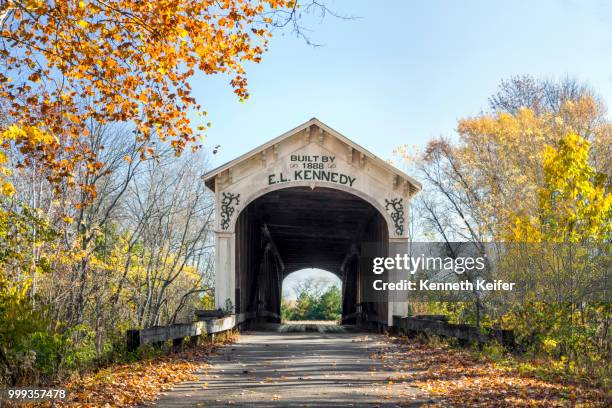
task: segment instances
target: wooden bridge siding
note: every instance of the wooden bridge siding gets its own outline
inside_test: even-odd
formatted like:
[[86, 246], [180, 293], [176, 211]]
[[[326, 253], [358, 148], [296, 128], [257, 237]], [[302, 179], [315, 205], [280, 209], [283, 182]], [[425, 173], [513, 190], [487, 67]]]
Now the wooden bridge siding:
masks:
[[278, 257], [273, 249], [273, 244], [264, 232], [264, 224], [253, 208], [249, 206], [241, 212], [236, 225], [236, 313], [258, 313], [268, 320], [277, 321], [280, 314], [281, 290], [283, 271]]
[[[281, 310], [282, 282], [283, 272], [277, 257], [267, 244], [260, 264], [258, 278], [258, 304], [261, 306], [259, 312], [273, 313], [280, 317]], [[266, 319], [267, 321], [280, 322], [280, 319], [273, 316]]]

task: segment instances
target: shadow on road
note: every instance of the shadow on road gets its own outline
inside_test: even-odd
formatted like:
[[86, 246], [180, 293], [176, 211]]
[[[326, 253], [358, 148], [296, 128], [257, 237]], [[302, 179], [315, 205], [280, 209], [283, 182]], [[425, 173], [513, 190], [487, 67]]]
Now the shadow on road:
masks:
[[256, 331], [243, 332], [238, 343], [225, 347], [210, 361], [211, 365], [196, 372], [198, 380], [182, 383], [163, 395], [154, 405], [160, 407], [215, 407], [228, 406], [261, 407], [312, 406], [380, 407], [417, 406], [430, 400], [408, 384], [391, 381], [394, 373], [380, 356], [392, 346], [383, 335], [360, 332], [353, 327], [311, 322], [291, 322], [287, 324], [265, 325]]

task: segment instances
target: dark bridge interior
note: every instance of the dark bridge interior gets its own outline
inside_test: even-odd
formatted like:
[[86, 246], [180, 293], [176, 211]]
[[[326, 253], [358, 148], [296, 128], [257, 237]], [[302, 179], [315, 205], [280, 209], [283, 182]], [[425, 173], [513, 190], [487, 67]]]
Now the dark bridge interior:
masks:
[[363, 242], [377, 243], [382, 255], [386, 255], [388, 238], [386, 222], [377, 210], [363, 199], [340, 190], [325, 188], [292, 187], [268, 193], [249, 204], [240, 214], [236, 226], [236, 313], [256, 312], [259, 318], [264, 318], [270, 321], [279, 321], [282, 281], [288, 274], [304, 268], [320, 268], [336, 274], [343, 282], [343, 321], [347, 323], [358, 323], [362, 319], [374, 321], [386, 321], [387, 313], [384, 301], [365, 304], [361, 300], [361, 283], [364, 271], [360, 270], [358, 258]]

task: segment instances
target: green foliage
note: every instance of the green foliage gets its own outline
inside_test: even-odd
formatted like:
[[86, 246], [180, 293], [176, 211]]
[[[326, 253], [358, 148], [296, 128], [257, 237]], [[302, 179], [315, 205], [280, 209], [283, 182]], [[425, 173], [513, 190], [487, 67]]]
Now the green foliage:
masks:
[[198, 308], [206, 310], [212, 310], [215, 308], [214, 295], [211, 293], [207, 292], [201, 297], [199, 302], [197, 306]]
[[55, 233], [46, 222], [27, 206], [14, 203], [4, 202], [0, 212], [0, 383], [15, 385], [44, 376], [49, 376], [57, 369], [60, 358], [59, 353], [61, 338], [48, 330], [49, 324], [40, 310], [33, 308], [36, 297], [31, 295], [32, 289], [32, 276], [39, 272], [44, 272], [47, 265], [44, 257], [34, 258], [32, 248], [54, 237]]
[[35, 370], [36, 365], [42, 365], [43, 371], [47, 371], [52, 364], [54, 354], [50, 346], [54, 339], [47, 336], [45, 323], [40, 319], [31, 306], [29, 299], [25, 295], [26, 287], [19, 289], [7, 282], [6, 276], [0, 271], [0, 381], [16, 386], [25, 378], [31, 377]]
[[340, 288], [335, 285], [330, 286], [326, 289], [322, 290], [316, 285], [305, 285], [299, 292], [296, 302], [283, 299], [281, 305], [281, 316], [283, 321], [300, 320], [338, 320], [341, 316], [341, 311], [342, 307], [341, 302], [342, 298]]
[[473, 305], [473, 302], [454, 302], [433, 301], [429, 302], [412, 302], [409, 306], [408, 315], [444, 315], [449, 317], [449, 323], [458, 323], [475, 324], [475, 313]]
[[507, 354], [507, 350], [503, 346], [496, 342], [492, 342], [482, 346], [482, 353], [494, 361], [500, 361], [504, 360]]
[[341, 316], [341, 301], [342, 301], [340, 288], [334, 285], [322, 294], [317, 305], [319, 314], [325, 320], [338, 320]]
[[[50, 242], [59, 235], [43, 217], [39, 216], [35, 210], [23, 204], [2, 198], [0, 204], [0, 263], [5, 271], [17, 269], [27, 269], [34, 261], [32, 252], [32, 248], [46, 242]], [[46, 264], [46, 258], [36, 259], [36, 263], [42, 265]]]
[[[103, 366], [107, 364], [132, 358], [125, 348], [125, 330], [137, 326], [134, 322], [135, 297], [120, 296], [113, 300], [112, 294], [117, 288], [115, 277], [121, 276], [117, 271], [127, 270], [125, 284], [138, 287], [144, 270], [134, 252], [142, 248], [135, 242], [129, 254], [124, 234], [119, 233], [115, 224], [108, 223], [97, 231], [90, 251], [64, 245], [66, 235], [58, 233], [56, 228], [62, 229], [67, 224], [51, 224], [41, 212], [10, 198], [0, 197], [0, 386], [51, 384], [73, 371]], [[66, 318], [75, 315], [68, 306], [79, 300], [76, 295], [80, 286], [74, 283], [85, 258], [89, 263], [82, 276], [81, 284], [88, 284], [91, 290], [85, 293], [91, 301], [82, 303], [83, 318], [72, 324]], [[112, 326], [104, 326], [101, 317], [115, 305], [109, 299], [120, 304], [116, 309], [122, 316], [112, 316]]]

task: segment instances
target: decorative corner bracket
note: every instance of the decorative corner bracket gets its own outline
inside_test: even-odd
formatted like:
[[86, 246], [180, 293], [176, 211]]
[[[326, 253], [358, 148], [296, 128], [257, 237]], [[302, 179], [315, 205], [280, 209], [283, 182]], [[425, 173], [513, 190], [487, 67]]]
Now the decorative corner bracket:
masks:
[[397, 235], [402, 236], [404, 232], [404, 213], [403, 198], [395, 198], [393, 199], [385, 199], [385, 208], [390, 214], [391, 218], [394, 223], [395, 231]]
[[220, 212], [221, 220], [221, 228], [226, 231], [229, 227], [231, 218], [235, 211], [235, 206], [239, 205], [240, 194], [236, 194], [224, 192], [223, 197], [221, 204], [221, 214]]

